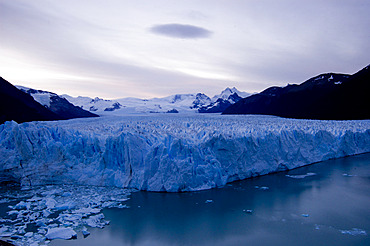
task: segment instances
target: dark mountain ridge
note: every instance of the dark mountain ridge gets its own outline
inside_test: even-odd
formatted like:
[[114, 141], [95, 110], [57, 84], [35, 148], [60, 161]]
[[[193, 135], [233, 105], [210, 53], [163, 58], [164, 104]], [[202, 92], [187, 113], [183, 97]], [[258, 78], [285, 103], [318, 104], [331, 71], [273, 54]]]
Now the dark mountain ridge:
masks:
[[271, 87], [259, 93], [243, 99], [227, 108], [222, 114], [257, 114], [272, 115], [290, 118], [315, 119], [328, 120], [341, 120], [370, 119], [370, 109], [369, 111], [370, 100], [368, 94], [369, 90], [370, 70], [368, 66], [353, 75], [330, 73], [322, 74], [312, 78], [299, 85], [289, 85], [285, 87]]
[[66, 99], [57, 95], [57, 94], [50, 92], [41, 90], [37, 90], [23, 87], [24, 88], [20, 88], [20, 90], [32, 96], [33, 95], [45, 95], [49, 96], [49, 105], [42, 105], [47, 108], [54, 113], [58, 115], [60, 119], [70, 119], [74, 118], [93, 117], [100, 117], [97, 115], [92, 113], [72, 104]]
[[[38, 121], [61, 120], [82, 117], [86, 117], [97, 116], [88, 112], [88, 114], [83, 113], [83, 115], [78, 116], [73, 110], [69, 113], [70, 108], [62, 106], [58, 109], [53, 107], [47, 108], [36, 101], [34, 99], [31, 95], [18, 89], [10, 83], [1, 77], [0, 78], [0, 124], [2, 124], [6, 121], [10, 121], [13, 120], [19, 123], [33, 121]], [[60, 102], [62, 100], [56, 99], [55, 100]]]
[[57, 120], [58, 116], [38, 103], [29, 95], [19, 90], [7, 81], [0, 77], [0, 124], [5, 123], [3, 122], [13, 120], [19, 123], [28, 121], [43, 120]]

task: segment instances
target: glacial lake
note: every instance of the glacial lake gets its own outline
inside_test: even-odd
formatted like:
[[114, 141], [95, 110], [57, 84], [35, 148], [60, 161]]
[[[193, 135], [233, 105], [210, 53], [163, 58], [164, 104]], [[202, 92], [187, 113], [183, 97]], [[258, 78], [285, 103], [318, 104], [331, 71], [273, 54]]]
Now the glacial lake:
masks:
[[126, 203], [130, 208], [121, 209], [115, 208], [103, 210], [106, 218], [111, 223], [103, 229], [89, 228], [91, 235], [86, 238], [79, 234], [77, 240], [55, 240], [48, 244], [53, 246], [96, 245], [224, 245], [316, 245], [370, 245], [370, 154], [360, 155], [327, 161], [289, 171], [231, 183], [222, 188], [204, 191], [188, 193], [168, 193], [134, 192]]

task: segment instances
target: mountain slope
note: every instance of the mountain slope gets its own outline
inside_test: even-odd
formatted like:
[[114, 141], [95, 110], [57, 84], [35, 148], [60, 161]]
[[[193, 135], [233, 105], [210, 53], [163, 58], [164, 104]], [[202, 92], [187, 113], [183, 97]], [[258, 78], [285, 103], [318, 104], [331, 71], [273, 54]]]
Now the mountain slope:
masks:
[[222, 114], [262, 114], [293, 118], [319, 119], [328, 120], [370, 119], [370, 111], [368, 105], [370, 105], [370, 101], [368, 96], [370, 75], [369, 65], [360, 71], [352, 75], [328, 73], [314, 77], [299, 85], [289, 85], [285, 87], [271, 87], [260, 93], [241, 100], [225, 110]]
[[5, 123], [3, 122], [13, 120], [19, 123], [28, 121], [45, 120], [55, 120], [60, 119], [57, 114], [52, 112], [37, 102], [29, 95], [19, 90], [9, 82], [0, 77], [0, 124]]
[[17, 88], [7, 81], [0, 77], [0, 124], [5, 123], [3, 122], [13, 120], [19, 123], [23, 122], [34, 121], [57, 120], [61, 120], [86, 117], [98, 117], [98, 115], [93, 114], [73, 105], [65, 99], [60, 97], [54, 93], [30, 89], [23, 87]]
[[61, 97], [54, 93], [40, 90], [36, 90], [24, 87], [17, 86], [17, 88], [30, 95], [38, 102], [56, 114], [62, 119], [82, 118], [85, 117], [98, 117], [98, 115], [92, 113], [82, 109], [82, 108], [75, 106], [67, 100], [65, 98]]

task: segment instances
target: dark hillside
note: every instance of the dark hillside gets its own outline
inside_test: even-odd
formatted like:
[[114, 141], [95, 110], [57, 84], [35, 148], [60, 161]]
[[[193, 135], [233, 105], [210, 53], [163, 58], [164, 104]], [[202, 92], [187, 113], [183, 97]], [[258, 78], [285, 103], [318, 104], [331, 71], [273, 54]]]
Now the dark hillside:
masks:
[[0, 124], [5, 123], [3, 122], [13, 120], [19, 123], [33, 121], [62, 120], [67, 119], [87, 117], [98, 117], [98, 116], [73, 105], [65, 99], [60, 97], [55, 94], [51, 93], [50, 101], [50, 108], [46, 107], [35, 101], [30, 92], [25, 92], [17, 88], [7, 81], [0, 77]]
[[328, 73], [314, 77], [299, 85], [289, 85], [285, 87], [271, 87], [260, 93], [243, 99], [226, 109], [222, 114], [259, 114], [272, 115], [291, 118], [334, 120], [370, 119], [370, 112], [369, 107], [370, 103], [369, 90], [370, 76], [369, 65], [360, 71], [352, 75]]
[[45, 120], [57, 120], [58, 116], [34, 100], [33, 97], [19, 90], [14, 86], [7, 81], [0, 77], [0, 124], [5, 123], [3, 122], [13, 120], [19, 123], [28, 121]]

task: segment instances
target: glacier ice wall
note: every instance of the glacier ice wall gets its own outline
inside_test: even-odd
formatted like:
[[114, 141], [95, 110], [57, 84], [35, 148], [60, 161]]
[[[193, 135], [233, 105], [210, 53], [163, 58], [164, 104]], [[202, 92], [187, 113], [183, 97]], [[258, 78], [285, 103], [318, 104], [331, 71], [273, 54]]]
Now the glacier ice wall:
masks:
[[14, 122], [7, 122], [0, 126], [0, 181], [10, 181], [19, 182], [23, 185], [66, 184], [84, 184], [136, 188], [142, 190], [175, 192], [207, 189], [224, 185], [228, 182], [298, 167], [312, 163], [345, 156], [370, 152], [370, 121], [320, 121], [287, 119], [265, 116], [176, 115], [105, 117], [98, 119], [81, 119], [53, 122], [37, 122], [18, 124]]

